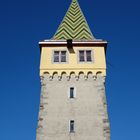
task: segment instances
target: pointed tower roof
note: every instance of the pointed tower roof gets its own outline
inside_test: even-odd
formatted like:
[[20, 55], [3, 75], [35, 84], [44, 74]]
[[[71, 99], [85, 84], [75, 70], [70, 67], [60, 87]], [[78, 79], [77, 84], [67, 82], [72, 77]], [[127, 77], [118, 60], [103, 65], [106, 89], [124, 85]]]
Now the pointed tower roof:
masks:
[[56, 40], [65, 40], [69, 39], [78, 40], [93, 40], [95, 39], [91, 32], [86, 20], [82, 12], [77, 0], [72, 0], [71, 4], [65, 16], [60, 25], [53, 38], [51, 39]]

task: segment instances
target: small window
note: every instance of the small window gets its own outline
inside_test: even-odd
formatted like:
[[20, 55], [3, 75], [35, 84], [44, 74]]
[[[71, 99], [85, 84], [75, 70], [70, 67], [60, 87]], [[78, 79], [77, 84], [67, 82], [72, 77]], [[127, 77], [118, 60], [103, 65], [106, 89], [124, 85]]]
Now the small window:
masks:
[[54, 51], [54, 62], [59, 62], [59, 51]]
[[61, 62], [66, 62], [66, 51], [61, 51]]
[[74, 129], [74, 120], [70, 120], [70, 126], [69, 124], [70, 129], [69, 127], [70, 133], [74, 133], [75, 132]]
[[75, 98], [76, 98], [76, 91], [75, 87], [69, 87], [68, 90], [68, 98], [72, 99]]
[[79, 62], [92, 62], [91, 50], [80, 50], [79, 53]]
[[74, 87], [71, 87], [70, 90], [70, 98], [74, 98]]
[[79, 51], [79, 58], [80, 62], [84, 62], [85, 61], [84, 52], [85, 51]]
[[54, 51], [53, 62], [66, 62], [67, 61], [66, 58], [67, 58], [66, 55], [66, 51]]
[[91, 62], [92, 61], [91, 54], [91, 50], [87, 50], [86, 53], [86, 60], [87, 62]]

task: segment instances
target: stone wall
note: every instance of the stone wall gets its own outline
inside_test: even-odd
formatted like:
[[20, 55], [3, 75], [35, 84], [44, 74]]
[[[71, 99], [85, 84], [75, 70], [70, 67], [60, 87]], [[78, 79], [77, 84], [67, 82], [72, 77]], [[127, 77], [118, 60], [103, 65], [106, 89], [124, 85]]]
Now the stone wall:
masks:
[[[90, 73], [86, 76], [82, 73], [77, 76], [73, 73], [69, 76], [66, 76], [66, 73], [59, 76], [55, 73], [52, 77], [48, 74], [44, 74], [41, 78], [41, 92], [40, 107], [38, 123], [37, 132], [37, 136], [36, 140], [110, 140], [110, 128], [108, 119], [107, 108], [104, 82], [105, 84], [105, 78], [98, 73], [95, 77]], [[68, 96], [70, 86], [76, 88], [76, 96], [74, 99], [70, 99]], [[75, 133], [69, 133], [69, 120], [75, 120]]]

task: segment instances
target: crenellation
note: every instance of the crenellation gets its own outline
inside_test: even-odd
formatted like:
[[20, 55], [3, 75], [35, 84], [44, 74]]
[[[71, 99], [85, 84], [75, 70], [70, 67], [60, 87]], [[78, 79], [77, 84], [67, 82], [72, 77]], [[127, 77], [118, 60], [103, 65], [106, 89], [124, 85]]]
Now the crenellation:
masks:
[[63, 79], [64, 81], [64, 79], [68, 81], [72, 79], [75, 79], [76, 81], [81, 80], [86, 80], [90, 81], [91, 80], [96, 81], [94, 80], [99, 81], [97, 84], [97, 85], [104, 84], [105, 80], [105, 77], [101, 75], [95, 75], [91, 73], [86, 73], [88, 74], [83, 73], [79, 73], [77, 76], [75, 73], [71, 72], [70, 75], [65, 74], [67, 73], [63, 73], [60, 75], [59, 76], [56, 72], [54, 75], [50, 75], [48, 72], [46, 75], [46, 73], [42, 76], [41, 77], [42, 80], [45, 76], [45, 81], [44, 80], [42, 84], [46, 83], [44, 82], [55, 80], [60, 81]]
[[101, 72], [99, 69], [92, 69], [92, 71], [89, 69], [85, 69], [82, 71], [80, 70], [84, 68], [81, 68], [79, 69], [75, 69], [71, 70], [66, 69], [65, 71], [63, 70], [61, 70], [57, 69], [59, 70], [54, 69], [48, 70], [42, 70], [42, 69], [39, 71], [43, 71], [41, 75], [39, 76], [43, 76], [45, 73], [45, 75], [48, 74], [52, 76], [56, 74], [60, 76], [65, 75], [63, 74], [69, 75], [76, 74], [74, 75], [79, 75], [83, 73], [85, 75], [93, 74], [94, 75], [100, 75], [105, 77], [106, 75], [105, 76], [105, 72], [104, 68]]

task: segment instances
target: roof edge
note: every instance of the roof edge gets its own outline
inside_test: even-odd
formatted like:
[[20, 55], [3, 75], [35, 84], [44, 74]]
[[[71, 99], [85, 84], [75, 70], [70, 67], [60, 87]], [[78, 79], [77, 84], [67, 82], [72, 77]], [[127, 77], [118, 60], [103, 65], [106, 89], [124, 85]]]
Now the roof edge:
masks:
[[[105, 45], [109, 43], [105, 40], [97, 39], [96, 40], [90, 41], [77, 41], [79, 40], [75, 41], [77, 40], [72, 41], [73, 45], [82, 44], [91, 44], [89, 45], [95, 44], [99, 44], [97, 45], [101, 44], [105, 44]], [[41, 41], [40, 40], [39, 45], [56, 45], [54, 44], [59, 45], [66, 45], [67, 44], [67, 40], [43, 40], [45, 41]]]

